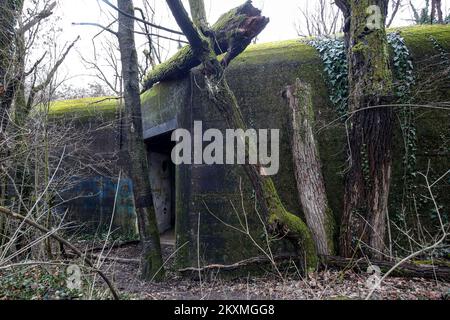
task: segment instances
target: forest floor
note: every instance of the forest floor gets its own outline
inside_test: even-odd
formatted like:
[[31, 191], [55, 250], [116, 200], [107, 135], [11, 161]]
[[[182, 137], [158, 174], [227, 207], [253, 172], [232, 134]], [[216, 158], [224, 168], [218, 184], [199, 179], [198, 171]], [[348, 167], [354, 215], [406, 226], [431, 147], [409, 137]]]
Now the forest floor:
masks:
[[[208, 279], [196, 279], [182, 278], [172, 271], [167, 272], [167, 281], [160, 283], [148, 283], [140, 280], [138, 263], [112, 263], [104, 263], [104, 267], [114, 280], [118, 289], [130, 299], [167, 300], [192, 300], [196, 299], [217, 300], [311, 300], [332, 299], [336, 300], [357, 299], [365, 299], [370, 290], [367, 284], [369, 278], [367, 274], [349, 271], [344, 273], [330, 270], [313, 274], [305, 278], [300, 277], [295, 271], [287, 271], [282, 279], [269, 270], [265, 275], [224, 280], [220, 275], [209, 276]], [[450, 283], [420, 279], [388, 278], [382, 284], [380, 289], [376, 291], [372, 298], [386, 300], [434, 300], [449, 299], [450, 289]], [[109, 256], [127, 259], [135, 259], [139, 257], [139, 247], [136, 245], [112, 250]], [[172, 251], [166, 245], [163, 249], [165, 259], [169, 258]], [[168, 259], [166, 267], [170, 270], [172, 261]]]

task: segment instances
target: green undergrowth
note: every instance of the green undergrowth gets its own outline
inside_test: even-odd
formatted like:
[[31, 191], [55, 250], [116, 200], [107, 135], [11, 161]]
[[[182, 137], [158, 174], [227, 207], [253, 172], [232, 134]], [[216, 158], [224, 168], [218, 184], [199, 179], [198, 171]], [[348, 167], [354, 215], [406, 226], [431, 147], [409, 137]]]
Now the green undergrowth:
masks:
[[23, 267], [10, 272], [4, 271], [0, 271], [0, 300], [74, 300], [83, 299], [83, 294], [81, 291], [68, 289], [66, 283], [67, 278], [63, 268], [40, 267], [36, 266], [34, 267]]

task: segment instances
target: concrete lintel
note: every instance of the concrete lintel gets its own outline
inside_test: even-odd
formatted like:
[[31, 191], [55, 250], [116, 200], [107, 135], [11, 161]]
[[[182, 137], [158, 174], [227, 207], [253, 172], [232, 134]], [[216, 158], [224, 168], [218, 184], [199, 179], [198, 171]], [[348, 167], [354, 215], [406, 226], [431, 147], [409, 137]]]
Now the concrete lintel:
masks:
[[145, 140], [176, 130], [178, 127], [178, 123], [177, 119], [173, 119], [144, 131], [144, 138]]

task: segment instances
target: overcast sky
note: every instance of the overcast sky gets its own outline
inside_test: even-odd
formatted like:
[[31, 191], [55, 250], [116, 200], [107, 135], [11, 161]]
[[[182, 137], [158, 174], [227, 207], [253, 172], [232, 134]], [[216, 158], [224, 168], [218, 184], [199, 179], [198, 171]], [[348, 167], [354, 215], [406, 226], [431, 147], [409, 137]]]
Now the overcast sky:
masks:
[[[59, 4], [55, 14], [61, 17], [59, 24], [62, 30], [61, 36], [58, 41], [62, 43], [72, 40], [80, 35], [82, 40], [77, 44], [76, 51], [71, 53], [62, 70], [63, 75], [72, 78], [71, 83], [77, 86], [82, 86], [92, 79], [85, 76], [87, 72], [80, 60], [78, 51], [89, 57], [93, 56], [92, 47], [92, 37], [101, 30], [93, 27], [73, 26], [71, 22], [91, 22], [100, 23], [104, 25], [111, 21], [113, 12], [105, 4], [96, 0], [59, 0]], [[315, 0], [253, 0], [255, 6], [262, 9], [264, 15], [269, 17], [271, 21], [259, 38], [259, 42], [268, 42], [297, 38], [296, 25], [302, 24], [300, 9], [315, 5]], [[208, 16], [211, 23], [215, 22], [220, 15], [232, 8], [242, 4], [244, 0], [205, 0]], [[154, 3], [158, 24], [173, 28], [177, 28], [164, 0], [148, 0]], [[409, 6], [405, 6], [398, 15], [394, 25], [401, 26], [411, 24], [411, 11]], [[426, 0], [412, 0], [416, 7], [422, 7]], [[450, 6], [450, 0], [444, 0], [444, 8], [447, 13]], [[167, 55], [172, 54], [177, 44], [172, 44]], [[142, 0], [134, 0], [135, 5], [140, 6]], [[143, 42], [137, 37], [138, 45]]]

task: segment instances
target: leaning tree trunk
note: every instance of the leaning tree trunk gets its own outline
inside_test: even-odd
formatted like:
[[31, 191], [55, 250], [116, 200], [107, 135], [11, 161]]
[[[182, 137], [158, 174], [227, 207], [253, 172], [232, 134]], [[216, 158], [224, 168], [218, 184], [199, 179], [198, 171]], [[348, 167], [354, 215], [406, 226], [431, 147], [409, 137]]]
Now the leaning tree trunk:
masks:
[[[161, 279], [164, 275], [159, 234], [154, 207], [152, 200], [151, 189], [149, 177], [149, 169], [146, 150], [143, 137], [142, 115], [139, 89], [138, 62], [134, 36], [134, 19], [119, 12], [119, 29], [118, 36], [121, 55], [123, 82], [124, 80], [125, 120], [126, 151], [129, 162], [127, 170], [132, 181], [135, 204], [142, 246], [142, 274], [145, 279], [152, 279], [156, 280]], [[118, 7], [120, 11], [128, 13], [130, 16], [134, 15], [134, 8], [132, 0], [118, 0]]]
[[[201, 22], [207, 19], [201, 15], [202, 10], [191, 14], [195, 19], [195, 26], [191, 21], [180, 0], [166, 0], [178, 24], [188, 39], [192, 47], [191, 51], [197, 60], [204, 64], [207, 86], [209, 90], [209, 97], [224, 117], [230, 128], [247, 130], [244, 119], [234, 94], [229, 87], [224, 73], [224, 69], [232, 59], [240, 54], [265, 27], [269, 21], [261, 15], [261, 11], [253, 7], [250, 1], [222, 16], [219, 20], [227, 23], [220, 28], [227, 36], [227, 49], [224, 59], [219, 62], [214, 48], [217, 44], [217, 37], [207, 30], [200, 31], [202, 27]], [[262, 207], [268, 218], [269, 227], [291, 239], [300, 250], [305, 262], [305, 272], [314, 269], [318, 266], [318, 258], [310, 231], [304, 222], [297, 216], [287, 211], [280, 198], [272, 179], [264, 174], [264, 170], [258, 165], [244, 165], [245, 170], [254, 188]], [[246, 156], [258, 152], [251, 143], [246, 142]], [[195, 2], [194, 8], [204, 7], [203, 0], [192, 0], [191, 3]]]
[[312, 104], [312, 98], [311, 87], [297, 79], [295, 85], [288, 86], [285, 95], [289, 102], [290, 109], [289, 113], [292, 131], [291, 134], [295, 175], [299, 196], [303, 209], [307, 224], [311, 232], [319, 255], [334, 255], [334, 242], [333, 237], [335, 224], [333, 214], [328, 204], [319, 153], [313, 130], [314, 122], [314, 112]]
[[375, 258], [381, 258], [384, 250], [384, 244], [389, 191], [391, 174], [391, 149], [393, 130], [393, 111], [389, 108], [375, 107], [388, 102], [392, 85], [392, 74], [390, 70], [385, 25], [388, 4], [388, 0], [378, 0], [374, 1], [364, 0], [342, 0], [337, 1], [346, 16], [347, 24], [346, 36], [347, 50], [347, 58], [349, 62], [349, 113], [348, 130], [349, 168], [345, 178], [345, 186], [344, 209], [341, 227], [340, 245], [342, 256], [351, 257], [359, 248], [363, 248]]

